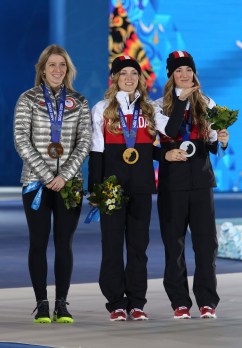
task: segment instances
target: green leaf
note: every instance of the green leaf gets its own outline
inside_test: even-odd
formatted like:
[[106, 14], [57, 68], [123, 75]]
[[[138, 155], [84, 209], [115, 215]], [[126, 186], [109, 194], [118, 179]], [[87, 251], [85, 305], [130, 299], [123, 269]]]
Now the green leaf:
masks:
[[211, 109], [207, 109], [207, 115], [206, 120], [210, 122], [212, 124], [211, 128], [215, 130], [219, 130], [227, 128], [236, 122], [236, 121], [238, 117], [239, 110], [231, 110], [226, 107], [216, 106]]

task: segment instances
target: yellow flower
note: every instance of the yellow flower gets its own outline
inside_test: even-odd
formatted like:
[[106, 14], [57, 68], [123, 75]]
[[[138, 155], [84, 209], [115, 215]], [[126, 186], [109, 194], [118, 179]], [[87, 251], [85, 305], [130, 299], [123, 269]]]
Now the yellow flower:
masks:
[[236, 122], [239, 110], [231, 110], [229, 109], [225, 106], [219, 106], [217, 105], [211, 109], [207, 108], [207, 115], [206, 120], [210, 122], [211, 126], [211, 128], [215, 130], [219, 130], [227, 128], [233, 124], [235, 122]]
[[124, 194], [124, 192], [120, 184], [117, 183], [117, 178], [113, 175], [104, 180], [105, 181], [101, 184], [96, 184], [94, 185], [94, 189], [93, 191], [95, 195], [91, 195], [88, 199], [90, 203], [89, 202], [90, 205], [95, 204], [97, 204], [99, 209], [101, 213], [111, 214], [112, 211], [118, 209], [122, 208], [123, 203], [128, 199]]

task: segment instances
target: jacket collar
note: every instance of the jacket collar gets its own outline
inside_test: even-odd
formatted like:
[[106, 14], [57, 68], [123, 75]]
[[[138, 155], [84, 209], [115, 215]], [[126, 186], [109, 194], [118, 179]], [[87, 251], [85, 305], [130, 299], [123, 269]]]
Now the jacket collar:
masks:
[[[53, 93], [53, 91], [49, 84], [48, 85], [46, 81], [44, 82], [47, 89], [50, 95], [54, 95], [55, 98], [58, 98], [60, 95], [61, 91], [64, 86], [64, 84], [62, 84], [56, 93]], [[41, 87], [42, 89], [42, 85], [41, 83]]]
[[121, 108], [129, 109], [133, 107], [135, 103], [140, 97], [140, 93], [137, 89], [135, 92], [135, 99], [131, 102], [130, 103], [129, 96], [128, 92], [121, 91], [117, 92], [116, 97], [117, 100], [120, 105]]

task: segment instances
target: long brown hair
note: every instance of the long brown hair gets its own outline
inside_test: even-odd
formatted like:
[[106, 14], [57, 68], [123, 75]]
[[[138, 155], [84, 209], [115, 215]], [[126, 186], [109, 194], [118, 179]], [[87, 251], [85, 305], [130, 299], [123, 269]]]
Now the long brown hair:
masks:
[[[205, 119], [207, 106], [210, 99], [202, 93], [200, 89], [196, 90], [188, 99], [190, 103], [190, 108], [194, 124], [196, 124], [198, 128], [199, 136], [207, 140], [209, 132], [209, 125]], [[162, 107], [164, 115], [170, 116], [173, 110], [174, 106], [174, 93], [175, 85], [173, 73], [168, 80], [164, 88], [163, 106]], [[199, 81], [197, 77], [194, 72], [193, 78], [194, 86], [200, 85]]]
[[67, 67], [67, 71], [63, 82], [66, 87], [74, 91], [73, 85], [72, 85], [74, 80], [76, 76], [76, 69], [70, 57], [64, 48], [61, 47], [53, 44], [45, 48], [40, 55], [37, 63], [35, 66], [36, 71], [35, 82], [35, 86], [39, 85], [43, 82], [45, 82], [45, 78], [44, 73], [46, 63], [49, 58], [52, 54], [60, 55], [61, 56], [65, 59]]
[[[118, 110], [119, 105], [117, 100], [116, 95], [119, 90], [118, 84], [118, 80], [120, 75], [119, 71], [118, 73], [112, 76], [112, 82], [110, 86], [106, 92], [104, 98], [109, 100], [109, 106], [105, 109], [104, 113], [104, 117], [107, 122], [107, 125], [109, 132], [116, 134], [122, 133], [118, 129], [120, 121]], [[140, 93], [140, 107], [142, 111], [142, 115], [148, 122], [148, 132], [154, 137], [156, 133], [155, 128], [155, 123], [154, 116], [155, 112], [152, 104], [148, 100], [148, 95], [146, 81], [142, 73], [139, 77], [137, 89]]]

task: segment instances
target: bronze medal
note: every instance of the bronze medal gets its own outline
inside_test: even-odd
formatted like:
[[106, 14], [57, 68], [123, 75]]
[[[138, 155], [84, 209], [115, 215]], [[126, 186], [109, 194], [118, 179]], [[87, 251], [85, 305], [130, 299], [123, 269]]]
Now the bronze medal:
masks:
[[59, 158], [63, 155], [64, 149], [63, 151], [63, 146], [59, 143], [51, 143], [48, 145], [47, 152], [48, 150], [48, 154], [52, 159], [56, 159]]
[[127, 148], [123, 153], [123, 157], [124, 161], [128, 164], [133, 164], [137, 162], [139, 158], [139, 154], [137, 150], [134, 148]]

